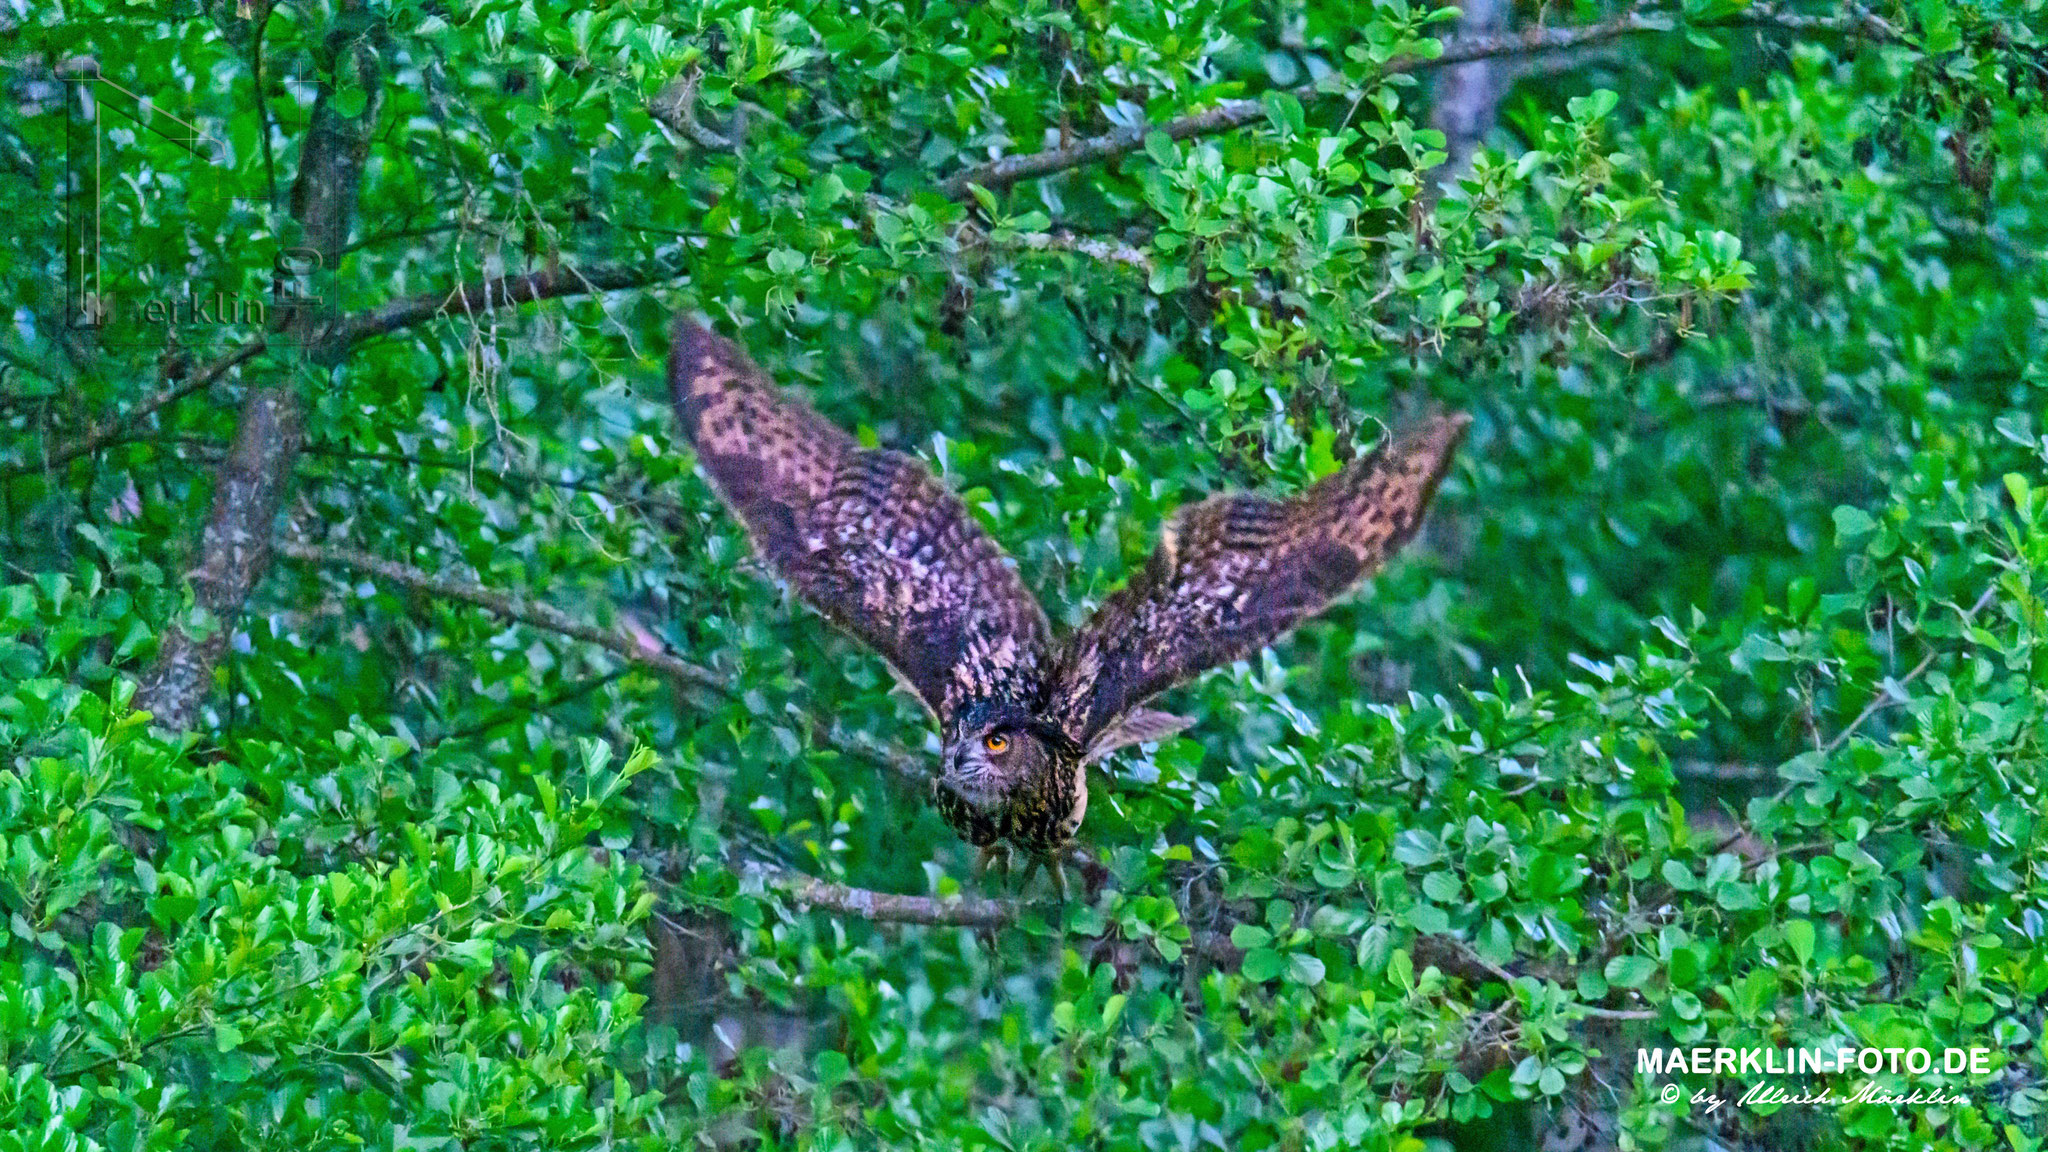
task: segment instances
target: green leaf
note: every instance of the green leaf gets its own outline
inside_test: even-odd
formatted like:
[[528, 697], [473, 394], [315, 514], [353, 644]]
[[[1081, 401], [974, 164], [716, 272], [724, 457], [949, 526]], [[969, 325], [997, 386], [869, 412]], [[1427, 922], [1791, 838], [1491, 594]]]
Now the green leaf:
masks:
[[819, 1051], [813, 1059], [812, 1065], [815, 1079], [820, 1085], [828, 1087], [844, 1082], [851, 1075], [851, 1066], [846, 1056], [838, 1050], [829, 1048]]
[[367, 106], [367, 92], [358, 86], [349, 85], [336, 88], [332, 93], [331, 106], [334, 112], [342, 118], [352, 120], [362, 115]]
[[1276, 90], [1268, 90], [1261, 98], [1268, 118], [1278, 132], [1285, 138], [1301, 133], [1305, 126], [1305, 112], [1299, 100], [1289, 93]]
[[1388, 979], [1398, 987], [1405, 991], [1413, 991], [1415, 987], [1415, 974], [1411, 958], [1407, 950], [1397, 948], [1391, 954], [1387, 964], [1386, 973]]
[[1393, 854], [1396, 861], [1411, 867], [1423, 867], [1440, 861], [1444, 855], [1441, 842], [1428, 832], [1417, 829], [1408, 829], [1397, 834], [1394, 841]]
[[1240, 923], [1232, 927], [1230, 935], [1231, 942], [1240, 949], [1248, 950], [1269, 945], [1273, 938], [1269, 931], [1255, 925]]
[[1289, 957], [1288, 982], [1308, 987], [1313, 987], [1322, 983], [1326, 973], [1325, 965], [1318, 957], [1304, 953], [1295, 953]]
[[1604, 978], [1611, 985], [1626, 988], [1639, 988], [1648, 982], [1658, 971], [1656, 963], [1647, 957], [1632, 955], [1620, 955], [1609, 960], [1604, 969]]
[[1671, 887], [1681, 892], [1690, 892], [1696, 887], [1697, 878], [1690, 868], [1676, 860], [1665, 860], [1660, 869], [1660, 874]]
[[1422, 889], [1430, 899], [1443, 903], [1455, 902], [1460, 897], [1460, 885], [1455, 875], [1447, 872], [1432, 872], [1423, 878]]
[[1833, 512], [1837, 544], [1846, 547], [1853, 547], [1876, 531], [1878, 526], [1875, 520], [1860, 509], [1848, 506], [1838, 506]]
[[2013, 501], [2015, 509], [2020, 520], [2030, 524], [2034, 519], [2031, 485], [2025, 476], [2015, 473], [2008, 473], [2003, 476], [2003, 482]]
[[1567, 111], [1573, 120], [1583, 123], [1595, 122], [1606, 117], [1618, 105], [1619, 97], [1615, 91], [1607, 89], [1597, 89], [1586, 96], [1574, 97], [1567, 101]]
[[1260, 983], [1271, 981], [1288, 968], [1288, 961], [1282, 954], [1269, 947], [1258, 947], [1247, 951], [1240, 970], [1246, 979]]
[[1784, 939], [1802, 968], [1810, 967], [1815, 952], [1816, 935], [1813, 923], [1803, 919], [1793, 919], [1787, 921], [1781, 928]]

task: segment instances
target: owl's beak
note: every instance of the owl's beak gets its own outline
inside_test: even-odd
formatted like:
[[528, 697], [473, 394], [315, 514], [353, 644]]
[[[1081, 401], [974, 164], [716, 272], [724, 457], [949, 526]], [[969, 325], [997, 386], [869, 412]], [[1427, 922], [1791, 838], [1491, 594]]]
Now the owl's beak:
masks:
[[970, 779], [954, 775], [947, 775], [939, 778], [934, 785], [938, 790], [955, 798], [969, 807], [979, 811], [985, 811], [999, 806], [1000, 798], [995, 791], [982, 786]]

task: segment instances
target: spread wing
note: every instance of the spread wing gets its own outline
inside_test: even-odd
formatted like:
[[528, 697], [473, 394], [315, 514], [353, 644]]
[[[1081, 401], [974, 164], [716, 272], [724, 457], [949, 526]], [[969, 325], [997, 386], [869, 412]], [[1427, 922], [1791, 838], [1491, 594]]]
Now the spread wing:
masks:
[[1277, 639], [1359, 582], [1415, 533], [1470, 419], [1462, 415], [1432, 417], [1290, 498], [1277, 500], [1243, 493], [1216, 497], [1178, 511], [1146, 565], [1070, 639], [1059, 661], [1049, 709], [1055, 722], [1079, 744], [1116, 739], [1117, 721], [1152, 696], [1215, 665], [1237, 659]]
[[966, 700], [990, 696], [1036, 701], [1049, 665], [1049, 628], [1039, 605], [962, 502], [913, 457], [864, 447], [798, 399], [781, 393], [737, 346], [683, 317], [673, 332], [668, 372], [678, 416], [716, 490], [746, 526], [758, 554], [818, 612], [878, 651], [943, 723]]

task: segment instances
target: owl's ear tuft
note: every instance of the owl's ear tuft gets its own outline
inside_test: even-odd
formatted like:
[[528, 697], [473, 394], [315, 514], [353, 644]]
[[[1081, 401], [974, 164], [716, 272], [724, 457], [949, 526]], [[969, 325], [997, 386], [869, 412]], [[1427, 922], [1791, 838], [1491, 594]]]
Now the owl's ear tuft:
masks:
[[1148, 708], [1138, 708], [1122, 716], [1103, 729], [1090, 743], [1083, 757], [1083, 763], [1093, 763], [1119, 748], [1133, 744], [1164, 740], [1192, 725], [1194, 719]]

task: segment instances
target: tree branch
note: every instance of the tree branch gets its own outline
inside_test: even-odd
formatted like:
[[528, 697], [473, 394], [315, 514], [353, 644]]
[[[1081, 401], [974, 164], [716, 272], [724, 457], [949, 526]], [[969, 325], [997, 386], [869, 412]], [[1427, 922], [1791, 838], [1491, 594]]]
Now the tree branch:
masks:
[[1068, 251], [1108, 264], [1123, 264], [1148, 277], [1156, 270], [1151, 255], [1146, 251], [1121, 241], [1101, 237], [1081, 235], [1064, 231], [1020, 235], [1020, 243], [1026, 248], [1045, 251]]
[[205, 633], [196, 636], [181, 623], [173, 623], [163, 632], [155, 660], [136, 695], [136, 708], [150, 712], [160, 726], [177, 732], [189, 727], [212, 684], [212, 671], [226, 648], [232, 625], [254, 584], [268, 568], [273, 526], [303, 434], [301, 404], [290, 388], [264, 388], [253, 391], [244, 405], [235, 445], [218, 473], [209, 520], [203, 532], [198, 563], [188, 576], [197, 606], [210, 616]]
[[877, 922], [984, 928], [1000, 928], [1013, 922], [1023, 910], [1021, 901], [970, 896], [936, 897], [901, 895], [845, 886], [788, 870], [761, 865], [749, 865], [743, 874], [760, 880], [764, 886], [807, 908], [858, 917]]
[[584, 622], [551, 605], [461, 579], [434, 575], [354, 549], [319, 545], [288, 537], [277, 545], [280, 553], [293, 560], [348, 567], [439, 598], [452, 600], [483, 609], [505, 619], [593, 644], [627, 661], [653, 669], [681, 685], [710, 689], [728, 695], [733, 690], [726, 680], [710, 670], [688, 662], [657, 646], [651, 635], [641, 636]]
[[[1928, 670], [1938, 654], [1931, 650], [1910, 670], [1896, 681], [1883, 684], [1878, 693], [1859, 714], [1821, 749], [1823, 755], [1832, 754], [1848, 741], [1865, 722], [1882, 709], [1905, 702], [1906, 698], [1894, 691], [1912, 683]], [[1974, 623], [1974, 617], [1995, 598], [1996, 586], [1987, 589], [1969, 609], [1958, 611], [1965, 629]]]
[[93, 453], [127, 437], [129, 430], [158, 411], [210, 386], [228, 372], [264, 351], [267, 346], [265, 339], [259, 336], [243, 344], [182, 382], [161, 390], [126, 412], [92, 428], [80, 439], [47, 452], [38, 460], [0, 469], [0, 479], [58, 467], [76, 458]]
[[[680, 685], [706, 689], [731, 699], [737, 689], [718, 673], [680, 659], [660, 646], [651, 634], [637, 634], [587, 623], [551, 605], [461, 579], [438, 576], [355, 549], [324, 545], [288, 538], [278, 544], [279, 553], [298, 561], [347, 567], [429, 595], [478, 607], [502, 618], [598, 646], [631, 663], [650, 668]], [[892, 771], [915, 789], [927, 786], [932, 775], [919, 758], [898, 748], [872, 748], [836, 731], [823, 730], [820, 735], [841, 753]]]
[[[1176, 141], [1233, 130], [1266, 116], [1263, 100], [1230, 98], [1202, 111], [1169, 120], [1126, 127], [1059, 148], [1004, 157], [958, 173], [940, 182], [939, 190], [950, 199], [965, 199], [974, 184], [998, 192], [1022, 181], [1043, 177], [1136, 151], [1153, 131]], [[1681, 26], [1669, 15], [1631, 12], [1600, 23], [1560, 29], [1531, 28], [1517, 33], [1457, 38], [1444, 43], [1441, 54], [1432, 58], [1409, 56], [1390, 61], [1381, 69], [1380, 76], [1428, 71], [1477, 61], [1561, 52], [1639, 33], [1667, 33]], [[1749, 10], [1720, 23], [1724, 26], [1773, 27], [1795, 32], [1863, 35], [1876, 40], [1896, 41], [1898, 32], [1860, 8], [1846, 18], [1811, 17], [1780, 12], [1775, 7]], [[1284, 90], [1305, 103], [1329, 97], [1355, 96], [1353, 89], [1329, 87], [1321, 80]]]
[[[760, 881], [763, 886], [808, 909], [862, 918], [871, 922], [1000, 929], [1014, 923], [1028, 906], [1026, 901], [1010, 898], [995, 899], [966, 895], [947, 897], [909, 896], [851, 887], [770, 865], [748, 863], [741, 874]], [[1493, 979], [1512, 987], [1516, 974], [1478, 954], [1467, 942], [1444, 933], [1418, 935], [1413, 949], [1418, 964], [1433, 965], [1474, 985]], [[1192, 935], [1189, 950], [1222, 967], [1236, 967], [1243, 954], [1223, 931], [1203, 931]], [[1650, 1009], [1617, 1009], [1579, 1003], [1576, 1008], [1587, 1017], [1615, 1021], [1655, 1020], [1660, 1013]]]
[[[687, 269], [658, 262], [643, 265], [603, 265], [585, 269], [560, 265], [529, 273], [488, 278], [449, 289], [402, 298], [346, 318], [337, 325], [332, 338], [344, 347], [451, 314], [469, 314], [538, 301], [643, 287], [683, 276]], [[1148, 254], [1130, 245], [1107, 239], [1058, 232], [1027, 234], [1019, 239], [1024, 247], [1039, 250], [1066, 250], [1108, 263], [1126, 264], [1149, 276], [1153, 264]], [[985, 242], [986, 237], [976, 230], [961, 237], [967, 243]]]
[[[212, 687], [213, 673], [248, 595], [270, 566], [274, 523], [303, 441], [303, 399], [290, 382], [252, 390], [243, 403], [235, 446], [218, 477], [197, 566], [191, 576], [195, 602], [209, 617], [205, 634], [196, 636], [175, 622], [162, 633], [156, 657], [137, 694], [136, 707], [151, 712], [159, 725], [172, 731], [189, 728]], [[337, 267], [353, 224], [370, 144], [382, 105], [382, 64], [371, 42], [376, 24], [360, 0], [344, 0], [327, 38], [321, 78], [291, 197], [293, 219], [325, 269]], [[315, 330], [311, 311], [295, 310], [279, 317], [278, 327], [304, 342], [315, 364], [335, 364], [344, 351]], [[344, 115], [337, 106], [338, 77], [344, 76], [367, 97], [355, 116]]]
[[[990, 898], [964, 894], [948, 897], [911, 896], [856, 888], [815, 878], [799, 872], [750, 862], [741, 875], [760, 880], [764, 887], [809, 910], [862, 918], [871, 922], [996, 929], [1014, 924], [1031, 905], [1022, 898]], [[1193, 931], [1187, 950], [1219, 968], [1235, 970], [1244, 957], [1225, 931]]]
[[[1432, 188], [1448, 187], [1468, 173], [1474, 152], [1495, 122], [1498, 103], [1510, 84], [1500, 63], [1490, 58], [1449, 66], [1435, 82], [1430, 112], [1431, 124], [1445, 135], [1445, 160], [1433, 174]], [[1499, 35], [1507, 29], [1509, 14], [1507, 0], [1461, 0], [1462, 12], [1459, 27], [1461, 41]]]
[[[1469, 984], [1479, 984], [1491, 979], [1512, 987], [1518, 976], [1508, 969], [1485, 958], [1467, 942], [1457, 937], [1440, 934], [1417, 935], [1412, 957], [1418, 965], [1434, 965], [1447, 974], [1459, 977]], [[1650, 1020], [1658, 1018], [1657, 1011], [1644, 1009], [1613, 1009], [1580, 1003], [1576, 1008], [1588, 1017], [1619, 1021]]]
[[593, 294], [651, 285], [683, 275], [684, 269], [657, 263], [642, 265], [602, 265], [584, 270], [561, 265], [523, 274], [492, 277], [440, 291], [402, 298], [341, 320], [333, 337], [341, 346], [351, 346], [366, 339], [384, 335], [448, 314], [468, 314], [547, 299]]

